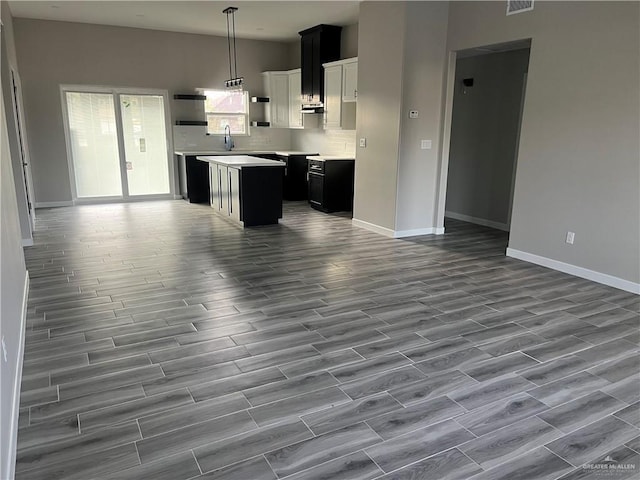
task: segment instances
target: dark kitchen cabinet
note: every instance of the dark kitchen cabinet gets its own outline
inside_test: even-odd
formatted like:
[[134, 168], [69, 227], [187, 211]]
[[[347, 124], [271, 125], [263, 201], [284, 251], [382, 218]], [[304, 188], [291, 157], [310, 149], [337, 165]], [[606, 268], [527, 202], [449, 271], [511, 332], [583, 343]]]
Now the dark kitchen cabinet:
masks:
[[322, 64], [328, 62], [338, 60], [340, 56], [341, 27], [321, 24], [303, 31], [299, 32], [301, 39], [301, 92], [304, 103], [322, 103], [324, 100], [324, 76]]
[[316, 209], [325, 212], [351, 211], [353, 207], [354, 179], [354, 170], [355, 160], [348, 159], [316, 160], [310, 157], [308, 161], [308, 193], [310, 206]]
[[221, 156], [220, 163], [213, 162], [204, 162], [210, 170], [211, 186], [211, 205], [214, 210], [223, 216], [239, 222], [245, 227], [276, 224], [283, 214], [282, 203], [282, 166], [276, 162], [261, 166], [239, 166], [225, 163], [225, 158]]
[[285, 163], [283, 193], [283, 199], [292, 201], [308, 200], [307, 165], [307, 155], [290, 155], [288, 156], [280, 156], [279, 160]]
[[209, 188], [209, 170], [207, 164], [196, 159], [196, 155], [178, 155], [179, 166], [180, 184], [181, 194], [184, 199], [188, 199], [189, 203], [209, 203]]

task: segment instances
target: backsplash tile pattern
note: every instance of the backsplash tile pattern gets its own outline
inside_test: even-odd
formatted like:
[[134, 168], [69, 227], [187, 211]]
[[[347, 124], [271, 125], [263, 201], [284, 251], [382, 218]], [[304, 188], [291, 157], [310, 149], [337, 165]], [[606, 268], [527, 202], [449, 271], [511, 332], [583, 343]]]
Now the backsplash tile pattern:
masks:
[[[259, 127], [251, 127], [249, 136], [233, 136], [236, 149], [273, 150], [291, 150], [291, 131], [287, 129], [279, 129]], [[223, 137], [214, 135], [206, 135], [206, 127], [194, 126], [179, 126], [175, 125], [173, 129], [174, 150], [178, 151], [187, 150], [224, 150]]]
[[326, 155], [355, 155], [356, 149], [356, 130], [334, 130], [312, 129], [302, 129], [300, 130], [292, 130], [291, 139], [292, 150], [301, 151], [316, 151], [321, 154]]
[[[250, 136], [233, 136], [236, 149], [271, 150], [286, 150], [316, 152], [325, 155], [355, 155], [356, 149], [356, 130], [286, 129], [251, 127]], [[194, 126], [173, 126], [174, 151], [191, 150], [221, 150], [225, 149], [222, 136], [206, 135], [206, 127]]]

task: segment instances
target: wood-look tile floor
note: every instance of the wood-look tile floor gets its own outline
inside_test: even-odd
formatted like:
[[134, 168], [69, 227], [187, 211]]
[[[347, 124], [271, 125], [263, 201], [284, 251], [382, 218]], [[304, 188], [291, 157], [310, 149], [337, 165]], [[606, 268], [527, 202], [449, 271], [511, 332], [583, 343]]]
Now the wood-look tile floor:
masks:
[[220, 479], [252, 480], [285, 479], [489, 480], [601, 478], [589, 464], [627, 466], [610, 472], [617, 479], [637, 477], [640, 472], [640, 348], [638, 296], [505, 257], [506, 233], [450, 220], [445, 235], [393, 240], [352, 226], [348, 216], [319, 214], [302, 203], [287, 203], [280, 225], [243, 230], [213, 214], [207, 206], [171, 201], [39, 210], [34, 246], [25, 250], [31, 279], [16, 470], [18, 479]]

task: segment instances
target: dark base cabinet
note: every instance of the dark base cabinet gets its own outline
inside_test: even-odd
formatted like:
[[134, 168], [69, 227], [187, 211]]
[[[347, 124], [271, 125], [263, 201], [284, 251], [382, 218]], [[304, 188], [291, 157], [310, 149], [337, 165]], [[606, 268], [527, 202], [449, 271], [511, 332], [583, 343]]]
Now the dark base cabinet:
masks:
[[212, 188], [210, 194], [210, 202], [213, 209], [222, 215], [236, 221], [241, 222], [244, 227], [277, 224], [283, 213], [282, 203], [283, 171], [282, 166], [243, 166], [239, 168], [222, 164], [208, 163]]
[[355, 160], [330, 160], [324, 161], [310, 159], [308, 160], [309, 166], [309, 171], [308, 194], [310, 206], [316, 209], [325, 212], [351, 211], [353, 207], [354, 177]]
[[[209, 171], [209, 167], [208, 163], [197, 160], [195, 155], [185, 155], [180, 157], [180, 176], [181, 190], [184, 189], [180, 194], [191, 203], [204, 203], [209, 204], [210, 198]], [[182, 163], [184, 161], [184, 171]]]
[[281, 168], [266, 167], [243, 167], [240, 171], [240, 205], [241, 209], [240, 218], [245, 227], [262, 225], [277, 224], [279, 219], [283, 216], [282, 201], [282, 182], [283, 176]]
[[286, 163], [285, 164], [283, 199], [293, 201], [308, 200], [308, 187], [307, 176], [308, 162], [306, 156], [294, 155], [288, 156], [281, 156], [280, 160]]

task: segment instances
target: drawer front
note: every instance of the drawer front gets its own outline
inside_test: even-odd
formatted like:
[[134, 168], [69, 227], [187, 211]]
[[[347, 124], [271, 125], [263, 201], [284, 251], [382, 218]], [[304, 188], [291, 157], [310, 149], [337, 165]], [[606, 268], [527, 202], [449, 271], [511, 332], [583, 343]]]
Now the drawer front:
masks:
[[309, 159], [308, 161], [309, 173], [315, 173], [324, 174], [325, 166], [325, 162], [318, 160]]

